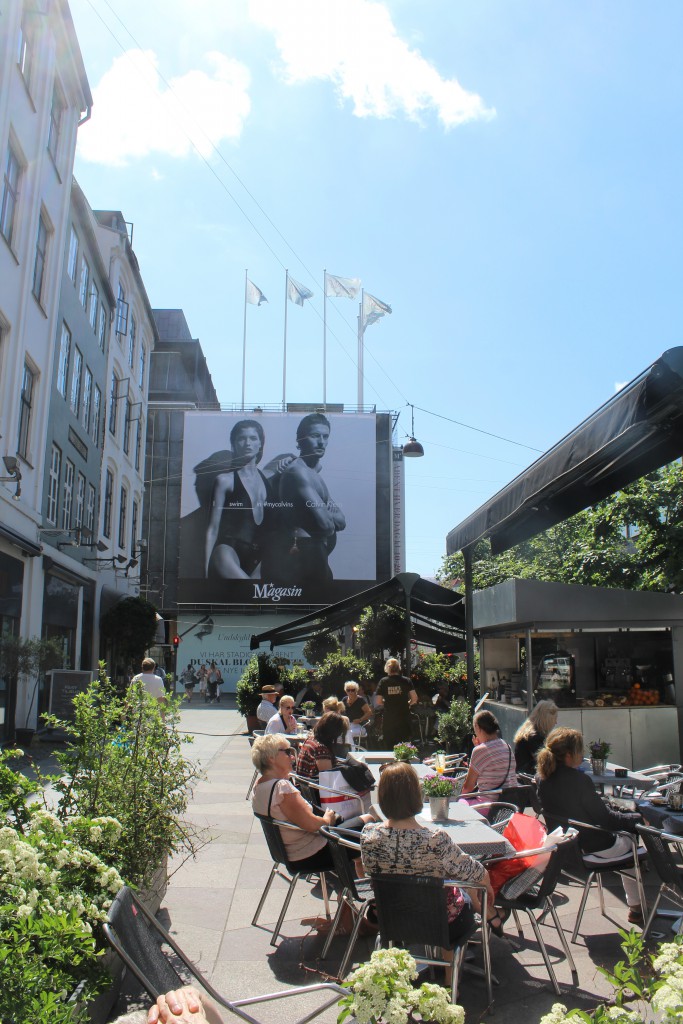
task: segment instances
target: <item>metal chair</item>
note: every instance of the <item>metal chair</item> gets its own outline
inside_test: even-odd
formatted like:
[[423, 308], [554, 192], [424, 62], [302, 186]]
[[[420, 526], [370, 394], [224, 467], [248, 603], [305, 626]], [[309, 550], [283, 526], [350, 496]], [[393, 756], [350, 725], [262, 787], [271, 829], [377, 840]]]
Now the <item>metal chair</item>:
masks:
[[295, 784], [306, 801], [314, 808], [322, 810], [322, 802], [320, 794], [325, 793], [337, 798], [343, 796], [345, 800], [354, 799], [358, 800], [358, 815], [345, 820], [345, 824], [352, 821], [357, 825], [359, 821], [359, 815], [366, 811], [362, 797], [358, 794], [343, 792], [322, 785], [309, 778], [300, 776], [295, 773], [290, 773], [289, 779]]
[[489, 825], [498, 833], [503, 834], [505, 828], [514, 814], [519, 812], [516, 805], [500, 801], [486, 804], [477, 804], [475, 808], [477, 812], [481, 814], [486, 818]]
[[[249, 801], [250, 797], [259, 775], [258, 769], [255, 769], [253, 773], [251, 781], [249, 785], [245, 799]], [[254, 730], [248, 738], [250, 749], [252, 748], [256, 738], [265, 734], [265, 730]]]
[[[304, 831], [291, 823], [256, 813], [255, 817], [260, 821], [273, 862], [271, 872], [251, 923], [256, 925], [274, 879], [277, 875], [288, 883], [288, 890], [279, 916], [271, 937], [270, 944], [275, 945], [297, 882], [302, 875], [295, 861], [290, 861], [281, 832], [283, 828], [298, 831]], [[325, 872], [318, 872], [322, 891], [326, 914], [329, 919], [330, 913]], [[284, 874], [282, 868], [289, 874]], [[314, 877], [312, 872], [308, 877]]]
[[337, 975], [341, 980], [346, 974], [362, 923], [366, 916], [368, 908], [373, 901], [373, 892], [369, 880], [357, 878], [352, 862], [345, 852], [345, 848], [352, 849], [360, 857], [360, 846], [358, 842], [358, 834], [341, 828], [334, 828], [323, 826], [320, 831], [327, 839], [334, 866], [334, 872], [343, 887], [339, 899], [339, 906], [321, 954], [322, 960], [326, 958], [342, 917], [344, 906], [348, 906], [354, 918], [354, 924]]
[[[409, 949], [417, 962], [430, 965], [450, 967], [452, 972], [451, 989], [452, 1002], [456, 1002], [459, 979], [467, 943], [466, 937], [453, 949], [450, 961], [435, 955], [437, 950], [447, 948], [450, 944], [446, 903], [446, 887], [461, 885], [458, 881], [419, 875], [373, 874], [370, 879], [376, 902], [381, 944], [386, 947], [396, 946]], [[493, 1003], [491, 963], [488, 942], [488, 929], [484, 927], [481, 931], [485, 974], [489, 1004]], [[477, 888], [482, 894], [482, 920], [486, 919], [486, 890], [484, 886], [468, 884], [468, 889]], [[424, 955], [415, 953], [412, 948], [417, 945], [426, 947]]]
[[219, 1005], [250, 1024], [262, 1024], [259, 1020], [246, 1011], [245, 1007], [326, 990], [334, 995], [312, 1013], [308, 1012], [295, 1024], [305, 1024], [335, 1004], [346, 991], [335, 983], [320, 983], [238, 1000], [228, 1000], [215, 990], [211, 984], [188, 958], [172, 937], [136, 898], [127, 886], [120, 890], [110, 908], [107, 920], [103, 927], [105, 938], [153, 1000], [163, 993], [183, 986], [186, 982], [172, 965], [161, 945], [166, 944], [183, 964], [192, 980], [196, 980]]
[[571, 941], [576, 942], [592, 882], [597, 882], [599, 894], [601, 914], [606, 917], [602, 881], [602, 875], [606, 872], [614, 872], [621, 875], [632, 869], [637, 883], [641, 908], [644, 915], [648, 913], [640, 866], [640, 862], [645, 856], [646, 851], [639, 848], [637, 835], [629, 832], [607, 829], [573, 819], [569, 819], [563, 823], [579, 831], [579, 843], [581, 831], [596, 831], [615, 839], [619, 837], [626, 839], [632, 848], [626, 856], [610, 861], [599, 862], [588, 860], [592, 854], [580, 852], [581, 860], [588, 873]]
[[[683, 836], [676, 836], [646, 825], [636, 825], [637, 831], [644, 843], [651, 863], [660, 879], [660, 887], [642, 932], [642, 938], [645, 939], [652, 923], [656, 917], [661, 900], [665, 899], [673, 903], [683, 912], [683, 869], [680, 864], [683, 853]], [[683, 916], [677, 914], [680, 918], [679, 935], [683, 929]]]
[[[527, 913], [548, 972], [552, 986], [557, 996], [562, 995], [539, 927], [542, 916], [548, 912], [551, 916], [571, 971], [573, 984], [579, 986], [577, 969], [558, 916], [552, 898], [563, 867], [572, 849], [576, 845], [577, 833], [572, 829], [557, 844], [539, 851], [522, 851], [515, 854], [517, 858], [530, 857], [535, 853], [550, 854], [550, 858], [540, 874], [533, 867], [503, 885], [496, 898], [496, 906], [513, 912], [518, 931], [519, 939], [524, 938], [519, 918], [519, 912]], [[534, 912], [543, 911], [537, 919]]]

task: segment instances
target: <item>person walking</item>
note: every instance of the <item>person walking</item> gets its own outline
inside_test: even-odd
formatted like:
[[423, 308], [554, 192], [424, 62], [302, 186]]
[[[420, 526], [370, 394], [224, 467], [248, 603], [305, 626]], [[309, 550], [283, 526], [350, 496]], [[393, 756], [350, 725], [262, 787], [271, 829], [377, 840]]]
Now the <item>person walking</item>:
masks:
[[410, 709], [418, 700], [416, 692], [411, 681], [402, 675], [399, 661], [395, 658], [389, 658], [385, 664], [385, 676], [380, 680], [375, 697], [378, 708], [383, 709], [383, 733], [385, 748], [390, 749], [399, 742], [409, 741], [411, 734]]
[[196, 682], [195, 673], [190, 662], [188, 664], [181, 674], [181, 682], [184, 684], [186, 697], [189, 703], [191, 701]]
[[132, 678], [131, 684], [141, 683], [146, 692], [155, 697], [160, 703], [165, 704], [167, 697], [167, 693], [165, 685], [161, 678], [155, 671], [155, 663], [153, 659], [149, 658], [144, 658], [141, 665], [142, 671]]

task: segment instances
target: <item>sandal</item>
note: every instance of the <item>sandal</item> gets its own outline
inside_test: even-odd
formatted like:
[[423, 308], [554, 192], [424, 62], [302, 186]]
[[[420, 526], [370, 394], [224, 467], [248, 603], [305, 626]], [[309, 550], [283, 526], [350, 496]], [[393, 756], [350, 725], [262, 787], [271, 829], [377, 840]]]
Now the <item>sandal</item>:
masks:
[[495, 908], [496, 912], [492, 918], [489, 918], [487, 922], [492, 932], [498, 937], [504, 937], [504, 925], [507, 919], [510, 915], [510, 910]]

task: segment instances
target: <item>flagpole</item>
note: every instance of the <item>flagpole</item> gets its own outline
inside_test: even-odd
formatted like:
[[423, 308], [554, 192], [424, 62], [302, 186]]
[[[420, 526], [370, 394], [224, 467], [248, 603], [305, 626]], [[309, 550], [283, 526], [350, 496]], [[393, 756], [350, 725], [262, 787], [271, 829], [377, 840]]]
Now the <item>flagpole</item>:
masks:
[[245, 272], [244, 310], [243, 333], [243, 348], [242, 371], [242, 410], [244, 413], [245, 405], [246, 364], [246, 341], [247, 319], [247, 301], [248, 279], [248, 268]]
[[286, 411], [286, 373], [287, 351], [287, 321], [288, 283], [288, 271], [286, 268], [286, 279], [284, 301], [284, 333], [283, 356], [283, 386], [282, 403], [283, 411]]
[[324, 271], [324, 279], [323, 294], [324, 300], [323, 335], [323, 406], [326, 407], [326, 308], [327, 304], [326, 283], [326, 268]]
[[361, 288], [361, 298], [359, 306], [358, 323], [358, 355], [357, 359], [358, 363], [358, 406], [360, 412], [362, 410], [363, 402], [363, 336], [362, 315], [364, 290]]

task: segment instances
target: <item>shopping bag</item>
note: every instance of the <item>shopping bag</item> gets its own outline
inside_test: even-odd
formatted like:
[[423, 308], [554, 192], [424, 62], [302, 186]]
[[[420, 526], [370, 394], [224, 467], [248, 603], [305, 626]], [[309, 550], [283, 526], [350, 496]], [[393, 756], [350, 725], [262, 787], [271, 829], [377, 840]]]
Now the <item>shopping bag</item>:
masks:
[[349, 784], [344, 777], [339, 767], [319, 772], [319, 783], [322, 788], [320, 792], [320, 801], [323, 810], [332, 809], [345, 821], [360, 814], [367, 810], [365, 803], [366, 795], [359, 794]]
[[[537, 818], [520, 813], [514, 813], [502, 834], [510, 843], [516, 851], [539, 848], [543, 846], [547, 836], [546, 830]], [[505, 883], [530, 868], [539, 868], [539, 863], [543, 857], [542, 867], [547, 863], [549, 855], [541, 855], [504, 860], [494, 864], [489, 868], [489, 876], [493, 890], [496, 894]]]

